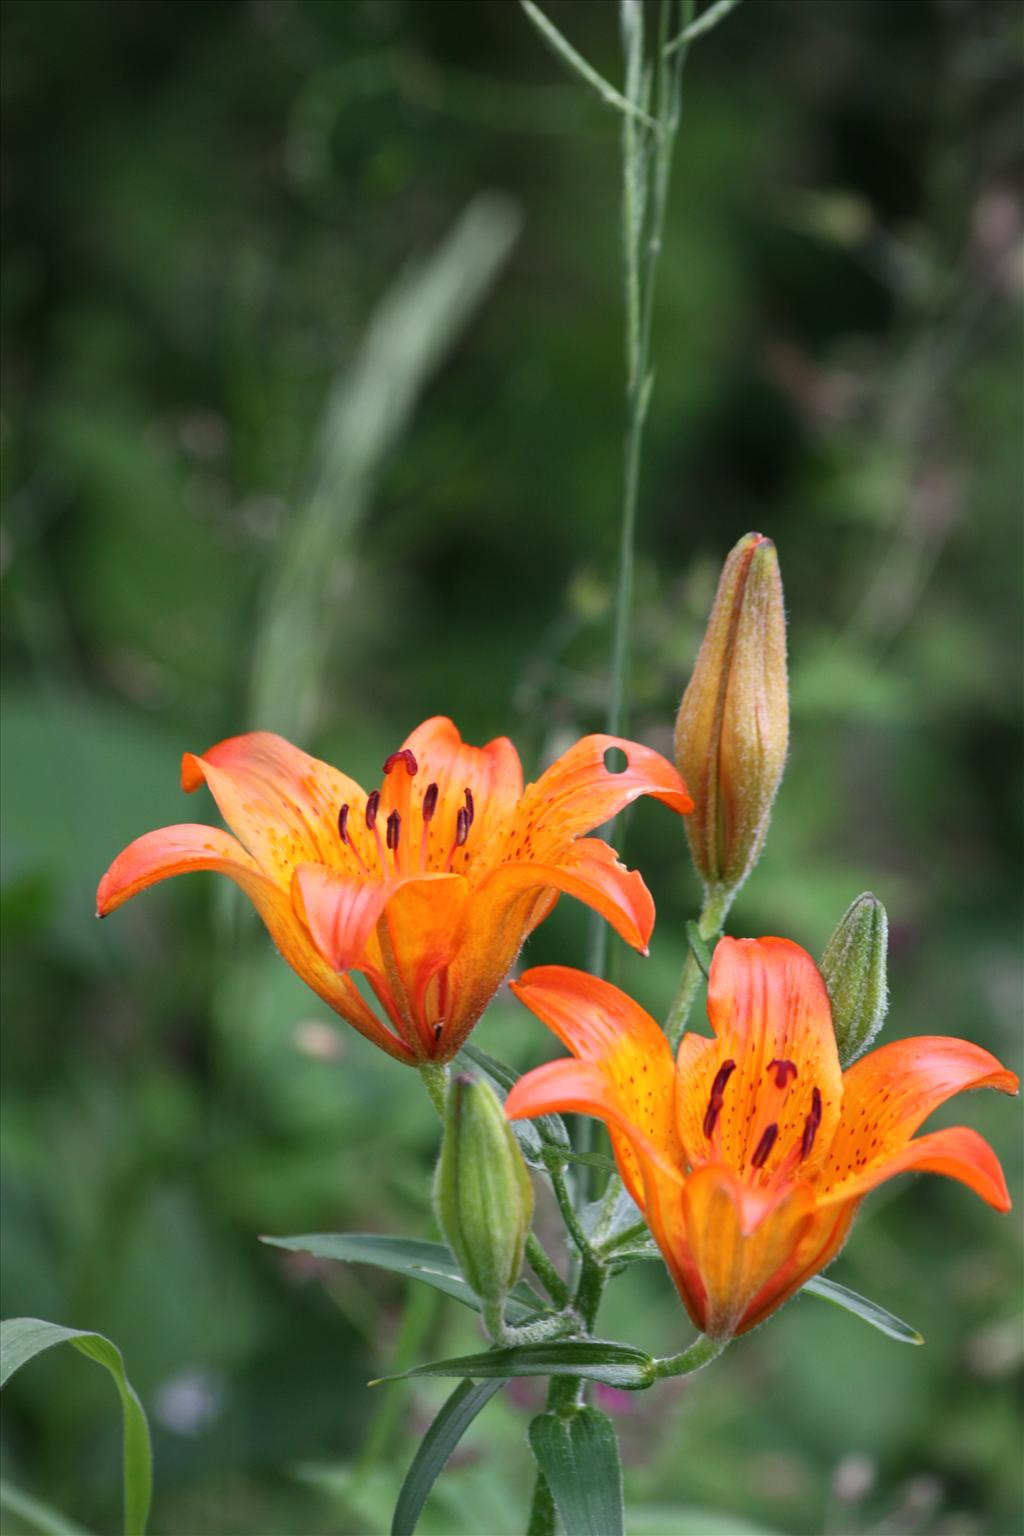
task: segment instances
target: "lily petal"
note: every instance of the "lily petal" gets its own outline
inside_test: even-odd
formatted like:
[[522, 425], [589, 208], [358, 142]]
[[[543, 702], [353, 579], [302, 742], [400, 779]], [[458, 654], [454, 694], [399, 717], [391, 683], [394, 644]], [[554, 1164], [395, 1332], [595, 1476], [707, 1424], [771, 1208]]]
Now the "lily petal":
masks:
[[182, 787], [190, 793], [206, 781], [226, 822], [268, 875], [287, 887], [294, 867], [303, 862], [325, 864], [355, 874], [359, 871], [351, 849], [342, 844], [338, 832], [338, 814], [343, 804], [350, 804], [353, 820], [360, 820], [365, 812], [366, 794], [355, 781], [270, 732], [255, 732], [225, 740], [201, 755], [186, 753], [182, 760]]
[[226, 874], [248, 894], [284, 959], [327, 1004], [373, 1042], [399, 1060], [412, 1061], [412, 1054], [393, 1032], [382, 1025], [348, 978], [339, 976], [319, 954], [293, 904], [290, 893], [266, 876], [234, 836], [219, 829], [197, 824], [186, 824], [154, 831], [136, 840], [119, 855], [102, 879], [97, 894], [97, 915], [104, 916], [157, 882], [185, 872], [210, 870]]
[[[825, 985], [811, 957], [799, 946], [783, 938], [739, 939], [723, 938], [715, 948], [708, 984], [708, 1015], [716, 1036], [712, 1049], [700, 1036], [684, 1037], [679, 1055], [680, 1081], [678, 1108], [680, 1134], [691, 1161], [703, 1161], [708, 1154], [703, 1125], [714, 1075], [724, 1061], [737, 1064], [726, 1086], [717, 1125], [721, 1160], [737, 1169], [746, 1165], [768, 1121], [777, 1125], [775, 1149], [765, 1165], [767, 1173], [800, 1145], [815, 1088], [821, 1096], [821, 1116], [811, 1153], [801, 1164], [801, 1177], [806, 1177], [821, 1165], [840, 1117], [843, 1085]], [[772, 1063], [790, 1063], [796, 1074], [784, 1095], [769, 1097]]]
[[614, 850], [600, 840], [587, 838], [570, 845], [557, 862], [516, 860], [500, 864], [484, 877], [477, 894], [477, 900], [500, 909], [521, 892], [531, 889], [556, 891], [571, 895], [600, 913], [630, 946], [646, 954], [655, 919], [654, 901], [639, 872], [630, 870], [619, 862]]
[[[436, 716], [422, 723], [405, 739], [404, 748], [412, 752], [417, 764], [416, 784], [424, 792], [432, 782], [438, 785], [437, 811], [429, 835], [446, 852], [455, 838], [457, 816], [468, 788], [473, 798], [475, 818], [471, 832], [474, 857], [478, 857], [484, 842], [502, 834], [523, 791], [522, 767], [516, 749], [508, 738], [495, 738], [480, 749], [464, 743], [455, 724], [448, 717]], [[382, 795], [382, 811], [385, 817], [392, 807], [392, 795], [400, 793], [404, 785], [397, 772], [386, 779]]]
[[[643, 1176], [637, 1159], [665, 1158], [671, 1165], [681, 1155], [673, 1117], [674, 1068], [669, 1044], [654, 1020], [627, 995], [609, 983], [569, 967], [551, 966], [532, 968], [510, 986], [517, 997], [556, 1034], [590, 1072], [596, 1072], [602, 1086], [589, 1107], [565, 1102], [561, 1107], [569, 1111], [595, 1114], [608, 1122], [620, 1170], [634, 1200], [643, 1205]], [[549, 1075], [530, 1091], [558, 1085], [597, 1089], [597, 1079], [568, 1071], [558, 1080], [549, 1068], [539, 1069]], [[516, 1086], [531, 1082], [538, 1074], [530, 1073]], [[572, 1063], [552, 1063], [570, 1068]]]
[[[958, 1092], [988, 1086], [1007, 1093], [1017, 1092], [1018, 1080], [993, 1055], [972, 1043], [949, 1037], [917, 1037], [890, 1043], [857, 1060], [844, 1076], [843, 1117], [822, 1169], [823, 1197], [844, 1199], [855, 1189], [865, 1190], [914, 1163], [901, 1161], [908, 1148], [935, 1141], [931, 1136], [915, 1144], [910, 1139], [930, 1113]], [[993, 1153], [974, 1135], [965, 1149], [964, 1172], [940, 1169], [962, 1179], [991, 1203], [1004, 1209], [1005, 1187]], [[982, 1161], [973, 1140], [979, 1141], [987, 1155]], [[999, 1176], [993, 1183], [992, 1163]]]
[[779, 1197], [767, 1204], [759, 1219], [749, 1211], [749, 1194], [731, 1168], [709, 1163], [692, 1174], [684, 1184], [683, 1207], [687, 1253], [706, 1293], [701, 1327], [713, 1337], [728, 1337], [740, 1330], [747, 1308], [756, 1298], [780, 1284], [814, 1218], [814, 1198], [808, 1183], [785, 1186]]
[[955, 1127], [937, 1131], [910, 1141], [903, 1148], [854, 1171], [819, 1193], [819, 1203], [823, 1206], [858, 1199], [881, 1183], [905, 1171], [928, 1171], [941, 1174], [964, 1183], [995, 1209], [1004, 1213], [1010, 1210], [1011, 1202], [1001, 1165], [989, 1144], [975, 1131], [966, 1127]]
[[[572, 840], [605, 823], [638, 798], [651, 795], [682, 815], [693, 809], [693, 802], [676, 769], [661, 754], [631, 741], [607, 735], [591, 735], [580, 740], [545, 771], [537, 782], [528, 786], [512, 827], [509, 857], [537, 858], [545, 862]], [[613, 748], [623, 752], [628, 764], [620, 773], [607, 768], [604, 755]]]
[[266, 883], [257, 863], [234, 837], [220, 829], [198, 824], [181, 824], [150, 832], [132, 842], [116, 859], [101, 879], [97, 892], [97, 916], [104, 917], [140, 892], [167, 878], [191, 871], [211, 870], [227, 874], [251, 896]]
[[356, 968], [364, 958], [367, 944], [388, 901], [401, 883], [401, 877], [376, 881], [361, 880], [342, 875], [319, 864], [301, 864], [295, 871], [296, 904], [302, 912], [317, 949], [335, 971], [341, 972]]

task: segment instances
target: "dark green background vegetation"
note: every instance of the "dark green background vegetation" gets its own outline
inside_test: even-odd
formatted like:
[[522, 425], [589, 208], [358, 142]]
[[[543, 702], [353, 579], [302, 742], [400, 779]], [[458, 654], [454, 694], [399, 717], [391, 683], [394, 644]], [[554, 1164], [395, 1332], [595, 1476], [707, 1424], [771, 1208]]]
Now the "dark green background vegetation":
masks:
[[[176, 790], [178, 756], [247, 727], [291, 720], [303, 693], [302, 743], [367, 781], [414, 723], [448, 712], [471, 741], [510, 733], [532, 772], [602, 717], [620, 486], [623, 396], [616, 118], [565, 78], [510, 0], [8, 0], [4, 10], [3, 729], [3, 1310], [106, 1331], [122, 1348], [156, 1430], [155, 1536], [328, 1536], [385, 1531], [400, 1475], [445, 1385], [364, 1386], [397, 1360], [435, 1358], [478, 1339], [468, 1314], [366, 1269], [345, 1270], [259, 1246], [256, 1234], [341, 1229], [431, 1233], [427, 1188], [437, 1131], [420, 1082], [328, 1016], [208, 876], [166, 885], [98, 927], [92, 915], [95, 881], [125, 842], [155, 825], [216, 815]], [[665, 748], [723, 555], [751, 527], [777, 539], [787, 594], [793, 694], [793, 748], [764, 861], [734, 910], [733, 933], [785, 932], [818, 953], [848, 900], [871, 887], [893, 919], [890, 1034], [963, 1033], [1019, 1069], [1021, 286], [1020, 6], [993, 0], [748, 0], [692, 53], [656, 322], [657, 379], [642, 488], [632, 734]], [[927, 1347], [904, 1349], [814, 1299], [800, 1299], [693, 1382], [610, 1403], [619, 1414], [633, 1536], [925, 1532], [938, 1536], [1008, 1536], [1020, 1526], [1021, 1229], [945, 1180], [904, 1178], [870, 1198], [833, 1274], [921, 1327]], [[523, 220], [510, 260], [426, 383], [407, 429], [358, 487], [330, 457], [330, 430], [375, 309], [411, 260], [433, 251], [479, 192], [504, 193]], [[104, 1533], [118, 1524], [116, 1404], [103, 1374], [63, 1350], [30, 1366], [5, 1393], [5, 1476]], [[528, 1474], [523, 1388], [491, 1403], [427, 1506], [426, 1536], [521, 1530]], [[624, 983], [655, 1011], [668, 1004], [698, 892], [673, 818], [647, 803], [625, 833], [660, 910], [651, 960], [623, 959]], [[323, 639], [316, 671], [252, 673], [294, 529], [316, 513], [331, 534], [285, 619]], [[666, 1353], [689, 1332], [664, 1272], [646, 1265], [612, 1286], [603, 1330]], [[551, 0], [550, 13], [607, 74], [619, 74], [615, 8], [604, 0]], [[1021, 1197], [1018, 1107], [980, 1095], [941, 1117], [971, 1122], [993, 1140]], [[523, 1066], [555, 1051], [522, 1009], [499, 1001], [477, 1038]], [[529, 959], [583, 963], [585, 920], [567, 900], [529, 946]], [[386, 411], [407, 367], [399, 335], [375, 409]]]

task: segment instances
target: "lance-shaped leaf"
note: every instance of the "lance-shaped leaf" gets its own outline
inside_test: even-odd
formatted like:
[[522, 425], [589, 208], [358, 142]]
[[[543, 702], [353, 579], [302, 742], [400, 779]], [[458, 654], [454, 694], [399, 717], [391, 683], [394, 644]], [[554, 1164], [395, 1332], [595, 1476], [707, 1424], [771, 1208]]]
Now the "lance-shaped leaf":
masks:
[[478, 1383], [464, 1379], [452, 1392], [424, 1436], [402, 1484], [392, 1521], [391, 1536], [412, 1536], [424, 1504], [435, 1481], [466, 1431], [486, 1404], [506, 1383], [506, 1378], [494, 1378]]
[[593, 1407], [584, 1406], [567, 1419], [555, 1413], [540, 1414], [530, 1425], [529, 1436], [532, 1453], [549, 1484], [566, 1536], [622, 1536], [624, 1526], [622, 1477], [616, 1433], [609, 1417]]
[[[328, 1233], [281, 1237], [262, 1236], [261, 1242], [292, 1251], [307, 1252], [316, 1257], [344, 1262], [366, 1264], [408, 1276], [443, 1292], [476, 1311], [480, 1311], [480, 1302], [463, 1277], [449, 1249], [443, 1244], [397, 1236], [376, 1234], [332, 1234]], [[516, 1324], [533, 1319], [547, 1310], [543, 1301], [525, 1282], [519, 1282], [510, 1293], [505, 1313], [509, 1321]]]
[[876, 1303], [837, 1283], [821, 1276], [815, 1276], [802, 1287], [802, 1291], [822, 1298], [852, 1313], [895, 1340], [909, 1344], [920, 1345], [924, 1343], [924, 1338], [918, 1331]]
[[19, 1369], [38, 1354], [60, 1343], [69, 1343], [80, 1352], [105, 1367], [113, 1378], [121, 1399], [123, 1418], [123, 1479], [125, 1536], [144, 1536], [152, 1489], [152, 1455], [147, 1419], [139, 1398], [126, 1376], [121, 1352], [111, 1341], [97, 1333], [73, 1329], [35, 1318], [19, 1318], [0, 1323], [0, 1388]]
[[559, 1340], [513, 1346], [429, 1363], [377, 1381], [389, 1381], [422, 1377], [457, 1377], [486, 1379], [495, 1377], [568, 1375], [596, 1381], [626, 1390], [640, 1390], [652, 1385], [656, 1362], [640, 1348], [610, 1341], [591, 1340]]

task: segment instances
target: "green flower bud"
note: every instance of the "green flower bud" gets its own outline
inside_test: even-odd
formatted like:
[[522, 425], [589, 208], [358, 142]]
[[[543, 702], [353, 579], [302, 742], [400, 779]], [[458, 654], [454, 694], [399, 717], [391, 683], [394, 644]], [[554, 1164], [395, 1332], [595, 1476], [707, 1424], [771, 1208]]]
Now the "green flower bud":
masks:
[[833, 1024], [841, 1064], [844, 1069], [866, 1050], [882, 1026], [887, 1012], [887, 959], [888, 925], [885, 907], [872, 893], [863, 893], [852, 902], [829, 940], [819, 965], [832, 1005]]
[[487, 1082], [464, 1073], [454, 1079], [449, 1093], [442, 1147], [434, 1184], [434, 1205], [437, 1219], [469, 1285], [485, 1305], [485, 1317], [501, 1307], [508, 1292], [519, 1276], [533, 1211], [533, 1187], [515, 1137], [498, 1098]]
[[676, 763], [696, 804], [685, 822], [693, 861], [710, 898], [717, 898], [724, 910], [753, 867], [763, 843], [787, 754], [789, 713], [783, 592], [774, 542], [756, 532], [743, 537], [727, 557], [693, 674], [681, 702], [675, 729]]

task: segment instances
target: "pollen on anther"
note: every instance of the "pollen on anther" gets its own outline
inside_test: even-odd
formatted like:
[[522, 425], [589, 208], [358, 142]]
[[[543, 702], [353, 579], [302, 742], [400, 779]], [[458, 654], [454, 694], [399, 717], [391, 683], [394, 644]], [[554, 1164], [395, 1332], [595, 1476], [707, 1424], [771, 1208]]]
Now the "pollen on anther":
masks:
[[386, 828], [386, 843], [389, 850], [398, 850], [401, 824], [401, 816], [397, 810], [393, 810], [388, 816]]
[[341, 806], [338, 815], [338, 828], [340, 840], [343, 844], [347, 844], [348, 840], [347, 826], [350, 806], [347, 802]]
[[464, 808], [460, 808], [458, 812], [457, 818], [455, 842], [456, 848], [464, 845], [467, 839], [470, 827], [470, 819], [468, 811]]
[[366, 805], [365, 815], [366, 825], [368, 829], [373, 830], [375, 826], [377, 814], [380, 802], [380, 791], [374, 790], [368, 797]]
[[802, 1162], [810, 1155], [822, 1117], [823, 1107], [820, 1090], [815, 1086], [812, 1091], [812, 1107], [806, 1118], [801, 1141], [800, 1157]]
[[768, 1066], [768, 1072], [774, 1073], [775, 1085], [778, 1089], [785, 1089], [798, 1075], [796, 1064], [788, 1059], [773, 1059]]
[[429, 822], [434, 816], [437, 804], [439, 792], [439, 787], [436, 782], [432, 782], [425, 791], [422, 804], [422, 814], [424, 822]]
[[415, 776], [418, 770], [417, 758], [409, 748], [403, 748], [389, 755], [383, 766], [383, 772], [388, 775], [399, 762], [403, 763], [410, 776]]
[[764, 1130], [751, 1159], [752, 1166], [758, 1169], [762, 1167], [767, 1160], [778, 1136], [779, 1128], [777, 1123], [772, 1123]]
[[466, 787], [464, 792], [465, 798], [465, 806], [468, 817], [468, 825], [471, 826], [475, 817], [474, 797], [470, 788]]

